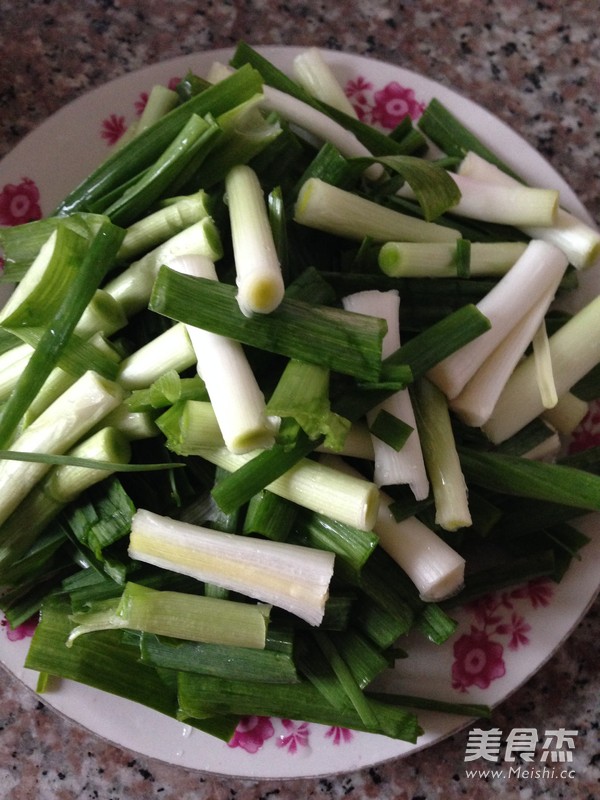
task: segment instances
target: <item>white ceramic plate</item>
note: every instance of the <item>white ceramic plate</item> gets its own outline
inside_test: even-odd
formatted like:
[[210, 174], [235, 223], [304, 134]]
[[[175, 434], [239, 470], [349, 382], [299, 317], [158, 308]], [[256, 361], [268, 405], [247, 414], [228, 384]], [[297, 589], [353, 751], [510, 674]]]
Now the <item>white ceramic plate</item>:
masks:
[[[315, 776], [353, 770], [414, 752], [437, 742], [468, 723], [464, 718], [430, 713], [420, 714], [425, 733], [416, 747], [390, 739], [290, 720], [249, 719], [230, 746], [141, 706], [67, 681], [43, 699], [68, 717], [112, 743], [176, 765], [231, 776], [279, 778]], [[600, 526], [596, 517], [589, 517], [582, 523], [592, 539], [559, 587], [544, 581], [493, 596], [456, 614], [461, 626], [451, 641], [441, 648], [412, 635], [407, 644], [410, 654], [386, 679], [386, 686], [392, 690], [456, 701], [498, 704], [532, 675], [564, 641], [586, 611], [598, 590], [598, 567], [600, 563]], [[0, 224], [16, 224], [38, 206], [45, 215], [108, 154], [110, 141], [134, 120], [145, 95], [156, 82], [166, 84], [190, 70], [204, 75], [213, 60], [226, 61], [231, 51], [216, 51], [181, 57], [126, 75], [91, 92], [62, 109], [21, 142], [0, 164]], [[447, 105], [530, 182], [560, 189], [562, 204], [590, 219], [571, 190], [538, 153], [496, 118], [472, 102], [434, 82], [399, 67], [329, 51], [325, 56], [366, 120], [392, 126], [407, 112], [415, 114], [434, 96]], [[29, 638], [9, 639], [4, 628], [0, 633], [0, 661], [28, 686], [34, 689], [37, 675], [23, 668]], [[298, 48], [260, 48], [275, 64], [288, 71]], [[584, 292], [598, 292], [598, 269]]]

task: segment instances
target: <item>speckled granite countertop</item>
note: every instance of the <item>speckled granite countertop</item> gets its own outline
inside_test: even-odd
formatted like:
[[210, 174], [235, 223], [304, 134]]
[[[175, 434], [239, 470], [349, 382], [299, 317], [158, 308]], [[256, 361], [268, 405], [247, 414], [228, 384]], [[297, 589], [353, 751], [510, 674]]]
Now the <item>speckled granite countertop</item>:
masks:
[[[451, 3], [377, 0], [342, 3], [279, 3], [263, 0], [164, 3], [157, 0], [80, 0], [76, 4], [53, 0], [1, 0], [0, 157], [9, 151], [24, 135], [60, 107], [92, 88], [149, 63], [192, 52], [230, 45], [240, 39], [259, 44], [291, 44], [338, 49], [400, 64], [461, 91], [502, 118], [543, 154], [565, 176], [596, 219], [600, 222], [600, 40], [598, 32], [599, 3], [594, 0], [532, 2], [457, 0]], [[491, 723], [505, 731], [517, 727], [580, 730], [574, 779], [526, 778], [496, 781], [466, 778], [464, 758], [468, 731], [458, 733], [432, 749], [393, 763], [330, 779], [278, 781], [221, 780], [148, 759], [105, 743], [57, 714], [2, 669], [0, 673], [0, 797], [15, 800], [111, 799], [213, 800], [263, 798], [405, 798], [415, 800], [463, 797], [486, 798], [494, 794], [508, 798], [600, 798], [600, 744], [598, 738], [600, 675], [597, 668], [600, 606], [597, 601], [575, 632], [538, 674], [494, 711]]]

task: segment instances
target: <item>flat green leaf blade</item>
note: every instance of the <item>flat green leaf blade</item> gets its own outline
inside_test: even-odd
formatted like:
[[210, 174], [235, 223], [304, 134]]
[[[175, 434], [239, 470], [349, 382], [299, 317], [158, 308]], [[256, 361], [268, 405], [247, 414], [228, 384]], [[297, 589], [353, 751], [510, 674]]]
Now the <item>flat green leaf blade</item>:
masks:
[[42, 609], [41, 620], [32, 639], [25, 663], [26, 668], [77, 681], [101, 690], [141, 703], [170, 716], [176, 716], [176, 696], [165, 684], [155, 670], [140, 662], [137, 648], [123, 646], [121, 631], [104, 631], [85, 637], [80, 637], [70, 648], [64, 645], [73, 625], [69, 620], [70, 606], [66, 600], [54, 600], [45, 602]]
[[284, 299], [275, 312], [248, 317], [243, 315], [238, 306], [235, 286], [207, 279], [188, 276], [163, 266], [160, 270], [149, 305], [150, 309], [178, 321], [228, 337], [257, 348], [311, 363], [317, 363], [336, 371], [369, 381], [378, 379], [381, 365], [381, 345], [386, 329], [385, 321], [375, 317], [347, 312], [341, 309], [324, 306], [315, 307], [301, 301]]
[[591, 510], [600, 510], [600, 476], [567, 466], [532, 460], [498, 453], [483, 452], [462, 448], [460, 452], [460, 459], [467, 481], [471, 481], [475, 484], [496, 491]]

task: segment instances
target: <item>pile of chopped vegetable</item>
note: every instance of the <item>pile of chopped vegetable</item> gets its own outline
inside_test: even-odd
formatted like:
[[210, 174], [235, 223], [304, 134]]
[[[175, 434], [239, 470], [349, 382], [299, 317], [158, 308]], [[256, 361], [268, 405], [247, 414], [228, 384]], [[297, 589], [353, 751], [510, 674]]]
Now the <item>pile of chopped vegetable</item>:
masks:
[[134, 132], [45, 219], [0, 231], [5, 280], [16, 286], [0, 315], [0, 603], [13, 627], [40, 613], [25, 665], [40, 672], [40, 692], [48, 675], [68, 678], [139, 702], [228, 741], [242, 715], [266, 715], [313, 721], [417, 741], [419, 708], [485, 716], [486, 707], [432, 702], [424, 675], [423, 697], [384, 695], [369, 686], [398, 660], [408, 631], [445, 643], [457, 628], [451, 609], [488, 591], [544, 575], [558, 582], [587, 541], [574, 523], [582, 514], [600, 510], [599, 448], [565, 457], [562, 446], [600, 394], [600, 296], [576, 313], [557, 312], [555, 304], [600, 257], [600, 234], [559, 206], [557, 191], [527, 186], [436, 99], [415, 126], [408, 118], [389, 135], [359, 122], [319, 52], [310, 50], [296, 60], [294, 78], [286, 76], [245, 43], [239, 45], [229, 65], [215, 64], [209, 76], [187, 75], [174, 91], [156, 87]]

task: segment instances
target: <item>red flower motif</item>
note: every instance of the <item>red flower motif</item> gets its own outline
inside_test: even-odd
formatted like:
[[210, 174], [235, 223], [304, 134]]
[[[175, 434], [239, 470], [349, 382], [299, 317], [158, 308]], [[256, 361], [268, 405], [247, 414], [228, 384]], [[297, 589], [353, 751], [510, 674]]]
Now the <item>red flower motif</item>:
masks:
[[42, 212], [39, 204], [40, 194], [35, 182], [24, 176], [19, 184], [6, 184], [0, 193], [0, 224], [8, 226], [14, 226], [42, 218]]
[[492, 680], [502, 677], [505, 673], [505, 665], [502, 657], [503, 653], [503, 648], [501, 644], [490, 639], [485, 631], [472, 627], [470, 634], [464, 634], [455, 642], [453, 650], [454, 660], [452, 667], [452, 682], [453, 688], [465, 692], [469, 686], [475, 685], [482, 689], [488, 688]]
[[251, 716], [244, 716], [239, 722], [232, 738], [227, 745], [232, 748], [240, 747], [249, 753], [254, 754], [261, 748], [265, 741], [273, 736], [274, 732], [273, 726], [269, 717]]
[[524, 598], [528, 599], [532, 607], [536, 608], [548, 606], [553, 595], [553, 588], [551, 583], [545, 578], [539, 578], [529, 582], [524, 586], [518, 588], [511, 591], [510, 595], [514, 598]]
[[0, 624], [2, 627], [6, 628], [6, 634], [9, 641], [17, 641], [25, 638], [32, 637], [39, 622], [39, 615], [36, 613], [29, 619], [20, 625], [13, 629], [7, 619], [3, 618]]
[[485, 627], [489, 625], [493, 625], [499, 622], [502, 618], [496, 612], [501, 603], [496, 594], [491, 593], [476, 599], [470, 603], [465, 604], [465, 608], [469, 609], [473, 614], [478, 623]]
[[286, 748], [290, 754], [297, 752], [298, 748], [308, 746], [309, 732], [309, 723], [303, 722], [298, 724], [288, 719], [282, 719], [282, 724], [290, 733], [280, 736], [277, 741], [277, 746], [281, 748]]
[[125, 132], [127, 128], [124, 117], [113, 114], [102, 122], [101, 137], [106, 140], [109, 145], [114, 145]]
[[573, 434], [568, 451], [572, 453], [583, 451], [600, 444], [600, 401], [590, 405], [589, 412]]
[[369, 99], [369, 94], [373, 87], [372, 83], [368, 81], [362, 76], [358, 76], [355, 80], [349, 80], [346, 85], [344, 90], [346, 95], [350, 100], [355, 111], [359, 119], [364, 122], [370, 121], [370, 114], [372, 109], [372, 105]]
[[379, 123], [383, 128], [394, 129], [407, 115], [414, 119], [418, 118], [424, 110], [424, 104], [417, 101], [413, 90], [393, 81], [385, 86], [382, 90], [374, 93], [375, 105], [372, 112], [373, 121]]
[[513, 612], [510, 622], [499, 625], [495, 631], [503, 635], [510, 635], [510, 639], [508, 645], [509, 649], [516, 650], [521, 645], [525, 645], [529, 643], [529, 639], [525, 633], [531, 630], [531, 626], [525, 622], [524, 618]]
[[143, 112], [147, 104], [149, 96], [148, 92], [143, 91], [145, 92], [141, 92], [138, 98], [134, 103], [134, 107], [137, 115], [140, 116]]
[[[136, 113], [139, 117], [142, 114], [147, 104], [149, 97], [149, 93], [145, 91], [141, 92], [138, 98], [135, 102], [134, 105]], [[177, 77], [173, 77], [168, 81], [167, 88], [174, 92], [181, 79], [182, 78]]]
[[373, 88], [372, 84], [361, 76], [359, 76], [354, 80], [348, 81], [345, 88], [345, 94], [353, 103], [359, 106], [365, 106], [369, 103], [367, 93]]
[[351, 741], [353, 737], [353, 732], [349, 729], [337, 726], [332, 726], [325, 732], [325, 737], [331, 739], [334, 745], [339, 745]]

